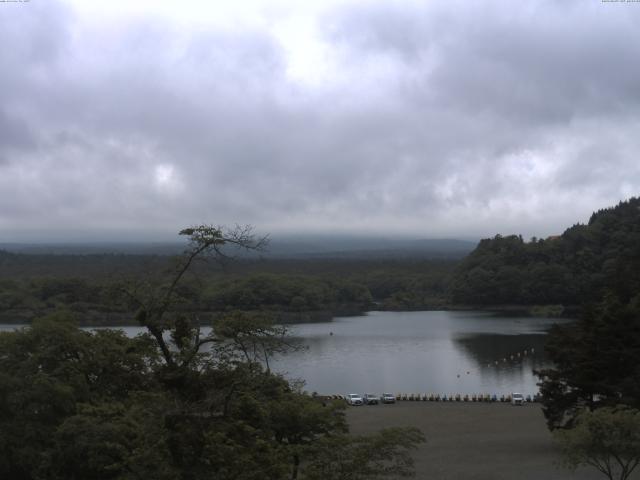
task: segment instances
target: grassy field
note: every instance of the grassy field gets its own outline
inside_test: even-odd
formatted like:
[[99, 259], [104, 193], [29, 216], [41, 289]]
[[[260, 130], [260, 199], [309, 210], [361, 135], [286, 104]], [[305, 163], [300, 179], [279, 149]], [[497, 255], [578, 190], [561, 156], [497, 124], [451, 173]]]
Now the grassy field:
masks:
[[[349, 407], [347, 417], [353, 434], [370, 433], [386, 427], [397, 426], [415, 426], [421, 429], [427, 438], [427, 443], [422, 445], [415, 455], [417, 479], [444, 480], [566, 480], [594, 480], [606, 478], [593, 469], [581, 469], [574, 473], [560, 467], [551, 435], [548, 431], [539, 405], [531, 404], [521, 407], [513, 407], [506, 404], [409, 402], [405, 401], [392, 405]], [[640, 479], [640, 472], [635, 472], [633, 479]]]

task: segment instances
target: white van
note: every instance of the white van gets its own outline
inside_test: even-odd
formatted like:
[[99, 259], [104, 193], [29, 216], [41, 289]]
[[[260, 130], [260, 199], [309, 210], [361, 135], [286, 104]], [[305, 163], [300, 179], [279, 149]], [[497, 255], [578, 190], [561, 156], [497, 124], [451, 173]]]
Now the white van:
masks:
[[522, 406], [525, 402], [523, 394], [519, 393], [513, 393], [511, 396], [511, 404], [515, 406], [516, 405]]

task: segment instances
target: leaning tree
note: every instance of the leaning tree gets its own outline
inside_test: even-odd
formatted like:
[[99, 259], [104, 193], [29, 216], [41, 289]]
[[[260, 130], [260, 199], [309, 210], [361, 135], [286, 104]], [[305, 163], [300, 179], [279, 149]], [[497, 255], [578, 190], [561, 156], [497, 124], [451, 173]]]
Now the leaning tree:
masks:
[[250, 227], [223, 228], [204, 225], [183, 230], [189, 245], [164, 273], [147, 273], [120, 286], [135, 311], [135, 318], [147, 332], [131, 339], [117, 330], [81, 331], [61, 315], [33, 322], [32, 327], [0, 335], [0, 477], [21, 480], [51, 479], [178, 480], [273, 480], [296, 479], [359, 480], [409, 475], [413, 472], [411, 452], [424, 438], [416, 428], [396, 429], [365, 437], [349, 436], [342, 402], [313, 397], [268, 368], [270, 356], [291, 348], [285, 329], [259, 313], [229, 312], [216, 318], [206, 329], [195, 289], [188, 287], [187, 279], [202, 259], [225, 261], [238, 249], [260, 250], [267, 239], [254, 236]]

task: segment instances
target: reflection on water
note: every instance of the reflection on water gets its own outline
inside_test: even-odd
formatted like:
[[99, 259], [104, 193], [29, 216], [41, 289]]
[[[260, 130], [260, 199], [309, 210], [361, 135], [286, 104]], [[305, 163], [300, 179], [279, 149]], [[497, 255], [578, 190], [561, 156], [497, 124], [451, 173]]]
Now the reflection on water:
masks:
[[17, 329], [23, 328], [25, 325], [21, 324], [0, 324], [0, 332], [5, 331], [13, 331]]
[[504, 394], [516, 391], [531, 395], [537, 391], [536, 380], [531, 370], [544, 366], [543, 348], [546, 332], [555, 321], [550, 319], [497, 316], [484, 312], [371, 312], [365, 316], [336, 318], [333, 322], [293, 325], [292, 333], [308, 346], [307, 350], [279, 358], [272, 366], [292, 378], [302, 378], [306, 380], [308, 390], [324, 393], [339, 393], [372, 391], [378, 393], [383, 391], [425, 393], [477, 393]]
[[[271, 364], [272, 370], [284, 373], [289, 379], [305, 379], [307, 390], [328, 394], [355, 392], [371, 392], [463, 394], [484, 393], [501, 395], [516, 391], [532, 395], [537, 392], [536, 379], [531, 371], [545, 365], [543, 350], [546, 332], [557, 320], [508, 316], [498, 316], [485, 312], [370, 312], [364, 316], [335, 318], [332, 322], [299, 324], [290, 326], [292, 334], [308, 348], [277, 358]], [[142, 327], [121, 327], [127, 335], [134, 336], [142, 331]], [[0, 325], [0, 330], [14, 330], [18, 325]]]

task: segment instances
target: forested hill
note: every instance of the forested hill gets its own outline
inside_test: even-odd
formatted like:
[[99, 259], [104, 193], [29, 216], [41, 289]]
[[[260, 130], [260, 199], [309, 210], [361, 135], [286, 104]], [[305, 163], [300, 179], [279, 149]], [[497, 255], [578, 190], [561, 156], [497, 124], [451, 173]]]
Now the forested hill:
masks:
[[528, 243], [520, 236], [499, 236], [482, 240], [471, 254], [463, 260], [456, 270], [451, 285], [452, 301], [456, 304], [491, 305], [507, 304], [536, 305], [550, 304], [579, 305], [600, 298], [606, 289], [614, 292], [625, 302], [640, 293], [640, 198], [632, 198], [611, 208], [607, 208], [593, 213], [587, 225], [577, 224], [567, 229], [562, 235], [545, 239], [532, 239]]

